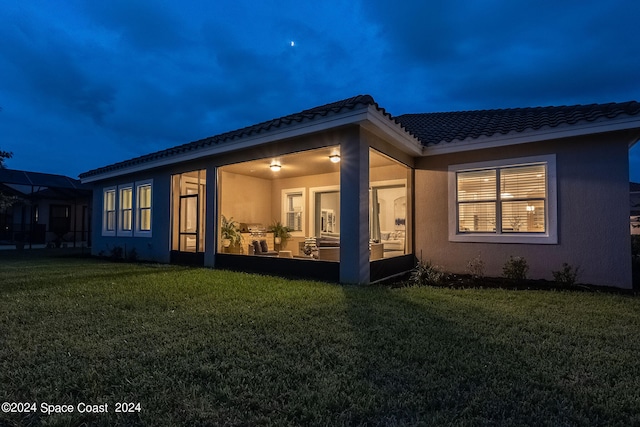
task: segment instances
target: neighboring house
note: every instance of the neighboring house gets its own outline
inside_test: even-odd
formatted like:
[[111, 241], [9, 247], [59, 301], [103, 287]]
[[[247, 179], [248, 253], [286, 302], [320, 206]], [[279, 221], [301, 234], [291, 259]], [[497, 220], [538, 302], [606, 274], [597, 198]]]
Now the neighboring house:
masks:
[[[117, 246], [135, 248], [140, 258], [165, 262], [189, 262], [210, 267], [296, 275], [348, 283], [371, 283], [412, 269], [417, 258], [430, 261], [451, 272], [464, 273], [470, 260], [480, 256], [485, 265], [485, 274], [499, 276], [510, 255], [526, 257], [530, 278], [548, 278], [566, 262], [581, 269], [581, 282], [631, 288], [630, 238], [628, 228], [628, 150], [640, 137], [640, 104], [636, 102], [582, 106], [531, 108], [391, 116], [369, 96], [359, 96], [82, 173], [81, 182], [94, 185], [94, 254]], [[235, 247], [219, 233], [223, 217], [237, 221], [243, 242]], [[286, 246], [278, 245], [267, 226], [278, 220], [293, 230]]]
[[0, 192], [16, 199], [10, 207], [0, 211], [0, 244], [12, 244], [24, 242], [26, 247], [43, 244], [76, 246], [89, 244], [91, 237], [90, 229], [91, 225], [90, 215], [92, 192], [91, 187], [83, 184], [78, 180], [66, 176], [9, 169], [0, 169]]
[[631, 182], [629, 183], [630, 197], [630, 230], [632, 235], [640, 234], [640, 183]]

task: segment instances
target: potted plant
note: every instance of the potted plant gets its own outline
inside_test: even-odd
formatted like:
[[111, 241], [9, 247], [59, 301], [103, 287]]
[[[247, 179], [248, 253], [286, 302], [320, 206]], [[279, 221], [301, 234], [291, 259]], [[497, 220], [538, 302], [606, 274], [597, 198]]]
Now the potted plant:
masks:
[[222, 216], [222, 220], [220, 229], [223, 247], [227, 248], [231, 246], [239, 246], [242, 240], [242, 236], [237, 226], [236, 220], [235, 222], [231, 216], [228, 220], [223, 214]]
[[275, 221], [272, 225], [271, 224], [267, 230], [274, 233], [274, 240], [275, 244], [281, 244], [285, 247], [287, 239], [291, 238], [291, 230], [287, 227], [283, 225], [280, 221]]

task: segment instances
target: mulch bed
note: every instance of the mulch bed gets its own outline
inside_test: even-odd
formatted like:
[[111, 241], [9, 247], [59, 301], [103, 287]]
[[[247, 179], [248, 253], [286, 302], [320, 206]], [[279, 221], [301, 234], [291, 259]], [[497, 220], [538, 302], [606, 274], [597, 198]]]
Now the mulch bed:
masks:
[[[477, 278], [467, 274], [447, 274], [444, 280], [439, 284], [430, 286], [457, 289], [467, 289], [471, 288], [480, 289], [498, 289], [521, 290], [541, 290], [572, 291], [610, 293], [632, 295], [638, 295], [638, 290], [623, 289], [614, 287], [599, 286], [584, 284], [577, 284], [569, 285], [542, 279], [535, 279], [515, 280], [502, 277], [483, 277]], [[414, 286], [408, 279], [394, 284], [393, 287]]]

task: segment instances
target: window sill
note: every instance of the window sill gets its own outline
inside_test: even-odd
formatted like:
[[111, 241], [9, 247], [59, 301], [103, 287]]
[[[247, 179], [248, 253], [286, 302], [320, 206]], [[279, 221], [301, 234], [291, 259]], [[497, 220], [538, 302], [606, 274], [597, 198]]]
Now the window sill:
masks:
[[458, 234], [449, 235], [449, 241], [454, 242], [496, 243], [533, 244], [558, 244], [557, 234], [530, 234], [526, 233], [520, 234], [510, 234], [480, 233]]

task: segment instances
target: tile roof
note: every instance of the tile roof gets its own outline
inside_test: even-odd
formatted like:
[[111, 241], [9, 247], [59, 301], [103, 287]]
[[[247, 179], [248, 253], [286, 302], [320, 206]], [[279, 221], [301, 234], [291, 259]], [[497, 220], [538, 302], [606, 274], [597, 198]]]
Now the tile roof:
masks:
[[146, 162], [175, 155], [241, 138], [268, 132], [272, 130], [289, 126], [344, 112], [348, 110], [352, 110], [373, 105], [389, 117], [392, 117], [378, 106], [370, 95], [360, 95], [306, 110], [232, 131], [209, 137], [171, 148], [163, 150], [118, 163], [96, 169], [80, 174], [80, 179], [124, 168]]
[[393, 117], [377, 104], [370, 95], [360, 95], [331, 103], [221, 134], [145, 155], [82, 173], [79, 178], [85, 178], [184, 153], [251, 136], [263, 134], [275, 130], [352, 110], [373, 106], [386, 117], [398, 124], [415, 137], [425, 146], [490, 136], [565, 126], [640, 115], [640, 103], [634, 101], [618, 103], [547, 107], [484, 110], [453, 112], [408, 114]]
[[640, 103], [633, 101], [622, 103], [596, 104], [568, 106], [503, 109], [435, 113], [405, 114], [394, 118], [409, 132], [415, 136], [426, 146], [481, 137], [489, 137], [498, 134], [518, 133], [528, 130], [536, 130], [617, 118], [640, 115]]

